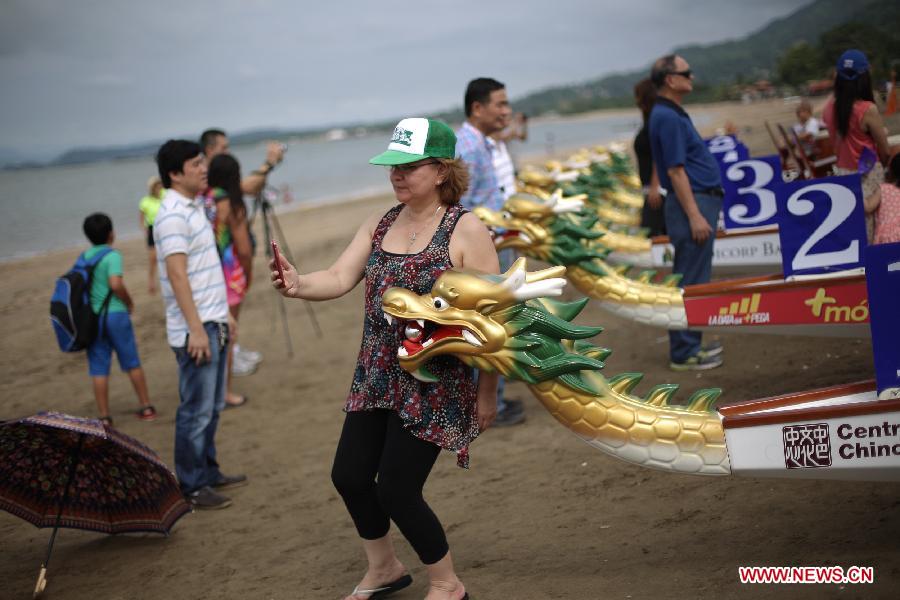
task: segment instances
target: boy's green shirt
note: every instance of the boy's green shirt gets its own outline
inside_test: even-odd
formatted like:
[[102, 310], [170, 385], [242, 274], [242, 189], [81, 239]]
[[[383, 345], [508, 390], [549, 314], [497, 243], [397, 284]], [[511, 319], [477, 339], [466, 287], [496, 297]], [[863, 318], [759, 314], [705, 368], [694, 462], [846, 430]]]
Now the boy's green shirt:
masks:
[[[91, 281], [90, 295], [91, 309], [98, 315], [105, 299], [110, 292], [109, 281], [110, 276], [123, 276], [122, 257], [118, 250], [113, 249], [95, 267]], [[108, 312], [127, 312], [127, 307], [118, 297], [113, 294], [110, 299]], [[106, 244], [94, 246], [85, 252], [85, 257], [89, 260], [100, 251], [110, 247]]]

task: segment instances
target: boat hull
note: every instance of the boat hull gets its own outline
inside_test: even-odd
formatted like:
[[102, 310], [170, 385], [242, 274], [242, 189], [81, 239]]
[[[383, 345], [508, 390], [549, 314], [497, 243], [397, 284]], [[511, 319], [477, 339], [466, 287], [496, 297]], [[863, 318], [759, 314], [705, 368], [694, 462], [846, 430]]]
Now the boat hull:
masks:
[[[719, 232], [714, 243], [713, 267], [732, 267], [741, 269], [757, 267], [770, 269], [780, 267], [782, 260], [777, 227], [751, 232]], [[666, 235], [652, 238], [650, 267], [672, 267], [674, 255], [674, 249]]]
[[868, 298], [865, 275], [790, 282], [784, 281], [779, 275], [760, 278], [751, 278], [685, 287], [684, 302], [687, 327], [691, 329], [725, 329], [736, 332], [786, 334], [845, 337], [870, 337]]
[[850, 385], [724, 406], [720, 408], [732, 473], [737, 476], [874, 481], [900, 481], [900, 400], [877, 400], [874, 380]]

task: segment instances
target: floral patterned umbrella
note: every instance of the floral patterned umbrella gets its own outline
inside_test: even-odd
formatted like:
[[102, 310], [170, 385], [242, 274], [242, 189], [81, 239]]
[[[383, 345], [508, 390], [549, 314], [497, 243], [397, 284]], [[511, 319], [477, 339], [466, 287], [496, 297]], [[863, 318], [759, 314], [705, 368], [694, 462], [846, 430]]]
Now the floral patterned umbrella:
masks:
[[34, 595], [39, 595], [46, 583], [45, 575], [57, 529], [63, 527], [91, 530], [110, 534], [128, 532], [156, 532], [167, 534], [177, 520], [191, 510], [181, 494], [175, 476], [152, 449], [96, 419], [87, 419], [54, 412], [42, 413], [15, 421], [0, 422], [0, 508], [37, 526], [54, 528]]

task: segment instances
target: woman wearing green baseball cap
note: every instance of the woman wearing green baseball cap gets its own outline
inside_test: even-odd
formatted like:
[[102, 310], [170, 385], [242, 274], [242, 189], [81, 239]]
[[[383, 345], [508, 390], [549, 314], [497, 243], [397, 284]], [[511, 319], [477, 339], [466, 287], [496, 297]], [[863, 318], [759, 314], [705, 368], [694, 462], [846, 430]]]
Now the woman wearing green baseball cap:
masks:
[[493, 422], [496, 412], [497, 374], [482, 374], [476, 379], [474, 371], [452, 356], [437, 357], [428, 363], [434, 380], [420, 381], [399, 367], [397, 353], [405, 339], [427, 343], [425, 326], [414, 321], [406, 323], [385, 319], [380, 302], [387, 288], [402, 287], [421, 295], [430, 291], [440, 273], [454, 267], [499, 273], [499, 264], [490, 235], [480, 220], [458, 203], [468, 184], [468, 169], [455, 155], [456, 135], [446, 124], [433, 119], [411, 118], [398, 122], [386, 151], [371, 159], [370, 164], [389, 166], [391, 183], [399, 205], [366, 219], [337, 261], [327, 270], [301, 275], [282, 257], [283, 278], [271, 261], [273, 286], [285, 297], [324, 301], [344, 295], [365, 278], [365, 316], [362, 345], [345, 409], [345, 420], [332, 471], [332, 481], [342, 497], [362, 540], [368, 563], [367, 572], [347, 600], [382, 598], [411, 584], [411, 576], [395, 554], [388, 528], [393, 520], [426, 567], [431, 581], [426, 600], [456, 600], [469, 597], [455, 572], [443, 527], [422, 496], [423, 487], [441, 448], [455, 452], [459, 466], [468, 466], [468, 445]]

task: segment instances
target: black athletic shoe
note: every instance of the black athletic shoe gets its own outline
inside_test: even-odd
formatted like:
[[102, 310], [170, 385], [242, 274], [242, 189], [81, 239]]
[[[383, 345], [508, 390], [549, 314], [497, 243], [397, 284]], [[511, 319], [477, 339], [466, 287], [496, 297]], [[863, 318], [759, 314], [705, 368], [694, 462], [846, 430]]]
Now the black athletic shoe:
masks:
[[227, 497], [217, 493], [210, 486], [206, 486], [187, 495], [186, 499], [195, 510], [204, 510], [221, 509], [226, 508], [231, 505], [231, 500]]
[[520, 400], [508, 399], [504, 399], [505, 409], [513, 413], [520, 413], [524, 412], [524, 403]]
[[240, 487], [248, 484], [248, 477], [242, 474], [232, 475], [225, 475], [223, 474], [217, 482], [213, 483], [211, 487], [217, 490], [219, 490]]
[[717, 356], [723, 353], [723, 347], [721, 343], [717, 341], [713, 341], [703, 345], [700, 350], [698, 354], [702, 357], [712, 357]]
[[517, 412], [506, 407], [504, 410], [498, 412], [493, 424], [496, 427], [502, 427], [511, 426], [522, 423], [525, 419], [525, 414], [521, 409]]
[[723, 362], [723, 357], [721, 353], [713, 356], [703, 354], [700, 352], [689, 358], [683, 362], [670, 362], [669, 366], [672, 371], [693, 371], [708, 370], [722, 366]]

